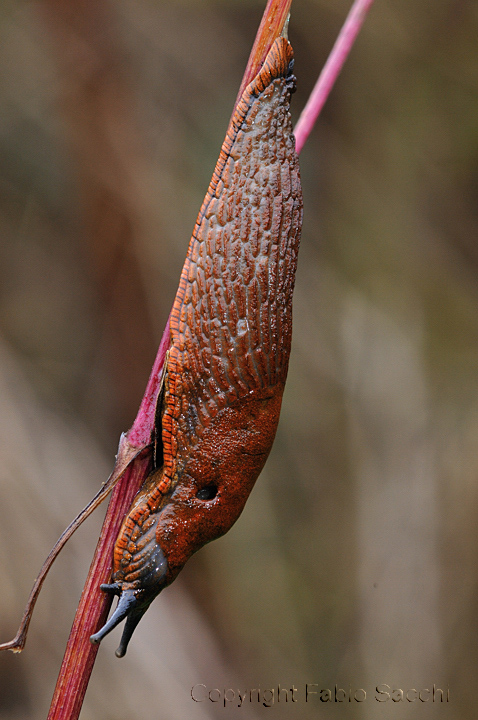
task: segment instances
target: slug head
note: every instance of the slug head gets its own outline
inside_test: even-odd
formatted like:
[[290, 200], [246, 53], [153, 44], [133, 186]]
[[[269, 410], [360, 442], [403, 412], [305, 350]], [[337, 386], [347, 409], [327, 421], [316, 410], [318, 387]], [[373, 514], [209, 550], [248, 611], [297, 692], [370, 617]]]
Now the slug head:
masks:
[[[263, 391], [221, 411], [212, 426], [206, 430], [186, 461], [173, 492], [164, 501], [159, 510], [142, 525], [144, 533], [136, 540], [138, 551], [125, 567], [115, 567], [112, 584], [100, 586], [103, 590], [120, 596], [114, 612], [102, 629], [90, 638], [91, 642], [98, 643], [126, 617], [126, 623], [116, 656], [124, 656], [133, 631], [155, 597], [174, 580], [190, 556], [207, 543], [226, 533], [238, 518], [269, 453], [274, 438], [279, 416], [283, 385]], [[116, 544], [124, 548], [125, 542], [121, 532]], [[123, 534], [130, 526], [127, 517], [123, 526]], [[159, 482], [162, 474], [158, 472], [157, 477]], [[146, 483], [151, 486], [151, 477]]]
[[164, 587], [167, 570], [167, 562], [159, 545], [155, 545], [148, 558], [148, 565], [145, 572], [143, 572], [139, 583], [126, 583], [121, 581], [100, 585], [101, 590], [119, 596], [118, 603], [115, 610], [109, 619], [99, 631], [90, 637], [90, 641], [94, 644], [99, 644], [104, 637], [119, 624], [122, 620], [127, 618], [119, 646], [115, 653], [118, 658], [123, 657], [126, 653], [129, 642], [136, 627], [151, 603]]

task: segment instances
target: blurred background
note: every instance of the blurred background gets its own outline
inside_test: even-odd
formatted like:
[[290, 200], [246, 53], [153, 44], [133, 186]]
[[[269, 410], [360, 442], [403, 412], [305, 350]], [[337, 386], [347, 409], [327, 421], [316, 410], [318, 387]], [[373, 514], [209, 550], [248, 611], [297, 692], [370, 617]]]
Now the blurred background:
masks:
[[[301, 157], [305, 218], [295, 295], [293, 349], [280, 426], [272, 454], [242, 516], [230, 533], [194, 556], [176, 582], [157, 599], [138, 628], [125, 660], [115, 659], [119, 630], [102, 643], [81, 720], [174, 720], [273, 715], [278, 718], [475, 718], [478, 659], [478, 197], [478, 9], [473, 0], [378, 0]], [[119, 436], [133, 421], [172, 302], [194, 222], [211, 175], [265, 2], [258, 0], [75, 0], [2, 0], [0, 14], [0, 639], [13, 637], [33, 581], [53, 542], [110, 473]], [[0, 720], [39, 720], [46, 717], [62, 655], [102, 519], [101, 509], [79, 530], [54, 567], [36, 609], [24, 654], [0, 654]], [[292, 101], [296, 121], [351, 4], [343, 0], [294, 0], [289, 35], [295, 50], [298, 90]], [[197, 682], [210, 689], [297, 688], [297, 701], [229, 703], [191, 700], [190, 690]], [[434, 685], [449, 692], [450, 702], [376, 702], [374, 688], [431, 689]], [[324, 688], [365, 689], [364, 702], [322, 703], [316, 696], [305, 702], [305, 683]]]

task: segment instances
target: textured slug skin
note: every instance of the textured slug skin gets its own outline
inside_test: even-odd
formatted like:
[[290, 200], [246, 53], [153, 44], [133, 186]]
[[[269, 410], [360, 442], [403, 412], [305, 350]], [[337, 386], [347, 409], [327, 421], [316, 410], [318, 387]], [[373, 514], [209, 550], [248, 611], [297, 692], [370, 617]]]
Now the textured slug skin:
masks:
[[[279, 37], [274, 44], [261, 71], [244, 92], [233, 117], [191, 239], [171, 317], [171, 342], [163, 395], [158, 414], [158, 429], [162, 442], [163, 464], [147, 480], [123, 525], [115, 547], [113, 580], [122, 591], [132, 591], [147, 605], [163, 587], [172, 581], [189, 557], [203, 545], [226, 532], [238, 518], [271, 449], [278, 422], [291, 345], [292, 299], [302, 218], [302, 199], [298, 164], [289, 111], [290, 97], [296, 82], [291, 73], [293, 53], [288, 40]], [[151, 560], [158, 545], [168, 565], [159, 567]]]

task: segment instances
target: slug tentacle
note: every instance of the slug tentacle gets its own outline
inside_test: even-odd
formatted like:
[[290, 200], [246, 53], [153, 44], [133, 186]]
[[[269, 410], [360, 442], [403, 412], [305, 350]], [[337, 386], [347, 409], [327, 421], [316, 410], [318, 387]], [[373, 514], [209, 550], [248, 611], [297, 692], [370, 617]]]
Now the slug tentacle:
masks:
[[121, 637], [120, 644], [115, 652], [116, 657], [120, 658], [125, 656], [128, 645], [136, 627], [149, 606], [149, 603], [148, 605], [135, 609], [131, 609], [127, 617], [124, 629]]
[[126, 590], [121, 593], [116, 609], [113, 614], [100, 631], [90, 637], [90, 639], [93, 644], [97, 644], [115, 627], [126, 617], [132, 612], [137, 604], [137, 600], [132, 590]]
[[162, 396], [156, 417], [160, 466], [147, 479], [121, 529], [114, 552], [113, 587], [123, 589], [117, 609], [105, 627], [92, 638], [97, 642], [126, 615], [127, 621], [118, 654], [123, 655], [134, 628], [151, 601], [175, 577], [191, 554], [229, 529], [240, 514], [269, 453], [276, 431], [290, 353], [292, 325], [292, 300], [302, 219], [302, 198], [298, 164], [289, 109], [291, 95], [295, 88], [292, 47], [283, 36], [275, 41], [260, 72], [246, 88], [233, 116], [206, 196], [196, 222], [170, 318], [171, 342]]

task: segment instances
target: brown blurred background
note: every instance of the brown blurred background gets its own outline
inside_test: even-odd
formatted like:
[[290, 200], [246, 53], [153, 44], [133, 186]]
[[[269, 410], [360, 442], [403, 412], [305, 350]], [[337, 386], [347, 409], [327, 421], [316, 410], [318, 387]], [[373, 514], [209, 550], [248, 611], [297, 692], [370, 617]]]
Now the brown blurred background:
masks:
[[[478, 9], [473, 0], [377, 0], [350, 58], [301, 157], [305, 220], [295, 297], [293, 350], [280, 427], [271, 457], [239, 522], [230, 533], [194, 557], [175, 584], [159, 597], [141, 623], [124, 661], [114, 657], [119, 631], [103, 642], [81, 717], [85, 720], [200, 720], [225, 716], [295, 718], [475, 718], [477, 705], [478, 545]], [[2, 0], [0, 14], [0, 640], [12, 637], [37, 570], [59, 533], [109, 475], [120, 432], [132, 424], [174, 295], [192, 227], [212, 172], [263, 7], [263, 0], [156, 1], [150, 0]], [[102, 512], [90, 519], [63, 553], [46, 584], [23, 655], [0, 654], [0, 720], [45, 719], [69, 629], [101, 522]], [[294, 0], [289, 35], [295, 49], [298, 90], [292, 105], [297, 118], [351, 4], [342, 0]], [[193, 703], [189, 691], [196, 682], [219, 689], [298, 687], [297, 702], [251, 703], [236, 709], [211, 702]], [[376, 702], [374, 688], [381, 683], [405, 690], [449, 686], [451, 702]], [[316, 698], [305, 702], [305, 683], [367, 690], [365, 702], [323, 704]]]

